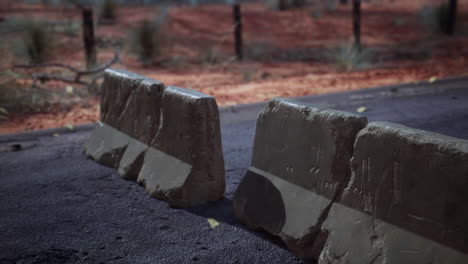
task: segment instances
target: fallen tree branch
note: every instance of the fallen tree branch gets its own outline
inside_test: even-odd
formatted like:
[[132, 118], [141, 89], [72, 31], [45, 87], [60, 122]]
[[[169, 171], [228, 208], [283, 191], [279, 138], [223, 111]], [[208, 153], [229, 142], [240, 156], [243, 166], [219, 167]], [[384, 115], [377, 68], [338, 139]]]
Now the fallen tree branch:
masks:
[[80, 80], [64, 78], [64, 77], [54, 75], [42, 74], [32, 74], [33, 80], [34, 80], [33, 87], [37, 81], [41, 81], [39, 82], [44, 83], [50, 81], [60, 81], [65, 83], [76, 84], [84, 85], [88, 85], [88, 83], [84, 81]]
[[76, 73], [80, 72], [80, 70], [76, 68], [69, 65], [64, 64], [60, 63], [45, 63], [41, 64], [17, 64], [12, 67], [17, 68], [23, 68], [25, 69], [38, 68], [53, 67], [64, 68], [73, 72], [77, 72]]
[[[28, 65], [22, 64], [14, 65], [13, 68], [21, 68], [25, 69], [54, 67], [63, 68], [72, 72], [75, 74], [74, 78], [67, 78], [60, 76], [55, 75], [32, 73], [33, 83], [33, 87], [37, 87], [37, 81], [44, 83], [50, 81], [60, 81], [66, 83], [83, 85], [89, 88], [96, 82], [98, 78], [102, 77], [102, 74], [98, 74], [102, 72], [114, 64], [121, 62], [119, 50], [117, 48], [112, 59], [106, 63], [93, 69], [89, 70], [81, 70], [72, 66], [66, 64], [60, 63], [49, 63]], [[98, 75], [94, 77], [91, 82], [87, 82], [80, 79], [84, 76], [97, 74]]]
[[100, 72], [108, 68], [115, 63], [119, 62], [120, 63], [121, 61], [120, 54], [118, 49], [115, 50], [114, 58], [105, 64], [93, 69], [89, 70], [79, 71], [78, 73], [82, 75], [86, 75], [93, 74]]

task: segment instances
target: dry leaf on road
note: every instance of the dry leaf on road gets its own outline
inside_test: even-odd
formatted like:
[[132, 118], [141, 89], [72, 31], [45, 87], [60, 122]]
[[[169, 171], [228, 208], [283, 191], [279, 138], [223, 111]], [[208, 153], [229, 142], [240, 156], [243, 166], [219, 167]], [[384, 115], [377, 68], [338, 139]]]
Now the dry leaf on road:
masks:
[[361, 113], [365, 112], [366, 110], [367, 112], [367, 108], [365, 107], [358, 107], [356, 111], [356, 112]]
[[65, 89], [68, 94], [72, 94], [74, 89], [73, 86], [66, 86]]
[[72, 131], [74, 130], [74, 126], [70, 124], [68, 124], [64, 126], [66, 128], [71, 131]]
[[211, 228], [215, 228], [221, 224], [213, 218], [207, 218], [208, 223], [210, 224]]

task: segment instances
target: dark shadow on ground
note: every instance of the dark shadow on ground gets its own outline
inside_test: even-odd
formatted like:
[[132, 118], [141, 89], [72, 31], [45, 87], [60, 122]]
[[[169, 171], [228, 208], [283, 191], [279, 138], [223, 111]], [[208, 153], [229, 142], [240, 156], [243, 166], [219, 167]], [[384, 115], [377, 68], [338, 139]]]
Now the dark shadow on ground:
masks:
[[[213, 218], [220, 222], [242, 229], [262, 239], [267, 240], [280, 247], [287, 250], [285, 243], [277, 236], [275, 236], [260, 229], [258, 230], [253, 230], [249, 229], [240, 223], [235, 217], [232, 204], [232, 200], [226, 198], [222, 198], [224, 199], [214, 202], [210, 202], [204, 205], [203, 205], [182, 209], [193, 214], [206, 218]], [[308, 264], [316, 264], [317, 262], [311, 260], [307, 261], [303, 261], [303, 263]]]

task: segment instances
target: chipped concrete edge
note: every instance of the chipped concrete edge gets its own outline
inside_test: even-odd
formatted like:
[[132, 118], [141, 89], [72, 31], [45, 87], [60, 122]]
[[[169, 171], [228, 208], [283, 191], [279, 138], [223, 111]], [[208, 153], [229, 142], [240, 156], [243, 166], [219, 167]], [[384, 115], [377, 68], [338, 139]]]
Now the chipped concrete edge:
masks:
[[[281, 230], [273, 229], [268, 231], [272, 234], [280, 237], [286, 244], [288, 248], [301, 258], [318, 258], [320, 252], [325, 242], [323, 240], [326, 235], [322, 231], [322, 225], [328, 216], [328, 212], [335, 201], [339, 200], [346, 184], [338, 183], [334, 192], [330, 193], [331, 198], [318, 193], [313, 192], [279, 177], [270, 172], [265, 170], [261, 164], [258, 164], [258, 155], [262, 155], [262, 151], [256, 152], [257, 137], [261, 136], [262, 132], [259, 128], [269, 123], [263, 124], [263, 120], [273, 118], [269, 115], [275, 116], [277, 111], [284, 112], [294, 111], [298, 118], [304, 120], [304, 122], [315, 122], [315, 120], [327, 120], [323, 126], [336, 126], [339, 119], [350, 124], [346, 126], [351, 130], [352, 136], [343, 135], [343, 140], [348, 143], [339, 145], [341, 149], [346, 150], [347, 155], [335, 155], [331, 162], [333, 163], [344, 158], [343, 163], [341, 167], [348, 172], [343, 172], [343, 180], [347, 181], [350, 177], [349, 159], [353, 156], [353, 144], [358, 133], [361, 130], [367, 125], [367, 118], [358, 114], [340, 111], [307, 103], [299, 102], [286, 98], [276, 97], [268, 102], [264, 108], [258, 115], [251, 166], [248, 171], [269, 180], [273, 185], [281, 194], [288, 193], [292, 193], [292, 199], [287, 195], [282, 195], [283, 200], [286, 213], [286, 220]], [[250, 220], [250, 217], [244, 218], [241, 199], [237, 208], [236, 216], [248, 226], [250, 225], [254, 229], [267, 227], [258, 226]], [[294, 202], [299, 196], [301, 201], [309, 201], [305, 207], [303, 202], [299, 208]], [[299, 215], [301, 217], [289, 217]], [[310, 254], [306, 251], [314, 251]]]
[[[407, 229], [393, 224], [367, 213], [344, 204], [339, 199], [333, 202], [329, 213], [322, 226], [322, 230], [328, 234], [326, 242], [318, 260], [319, 264], [358, 263], [409, 263], [422, 264], [429, 263], [440, 264], [447, 263], [462, 264], [468, 262], [468, 254]], [[362, 135], [375, 132], [373, 130], [385, 129], [390, 133], [409, 140], [413, 140], [420, 144], [432, 144], [444, 148], [450, 148], [451, 150], [468, 152], [468, 140], [461, 139], [389, 122], [376, 121], [370, 123], [357, 134], [355, 141], [355, 145]], [[342, 195], [349, 190], [347, 186], [341, 193]], [[352, 183], [352, 179], [348, 179], [348, 185]], [[349, 249], [355, 249], [362, 250], [357, 252]], [[360, 232], [352, 232], [358, 230]]]
[[[400, 248], [401, 252], [393, 252], [392, 259], [398, 263], [411, 259], [413, 263], [425, 263], [432, 261], [436, 263], [467, 263], [468, 259], [467, 254], [449, 246], [433, 240], [425, 236], [387, 222], [383, 220], [342, 204], [342, 196], [352, 179], [347, 177], [342, 183], [343, 188], [339, 189], [337, 195], [332, 200], [274, 175], [256, 167], [254, 162], [248, 170], [267, 179], [282, 193], [292, 194], [292, 198], [283, 196], [283, 200], [286, 213], [286, 218], [284, 226], [280, 231], [270, 232], [274, 235], [279, 236], [285, 241], [289, 249], [295, 253], [294, 243], [300, 243], [304, 241], [293, 241], [312, 231], [304, 228], [308, 225], [301, 222], [313, 223], [325, 234], [325, 238], [316, 233], [312, 243], [322, 243], [318, 240], [324, 239], [323, 246], [320, 250], [319, 263], [348, 263], [349, 259], [345, 260], [346, 255], [351, 253], [347, 250], [339, 251], [340, 247], [330, 243], [331, 238], [339, 242], [343, 240], [333, 229], [333, 223], [340, 222], [342, 218], [366, 219], [362, 221], [372, 222], [372, 226], [381, 225], [383, 231], [382, 236], [386, 238], [388, 232], [388, 237], [394, 236], [394, 241], [387, 242], [377, 241], [373, 237], [361, 242], [380, 243], [379, 245], [372, 245], [374, 249], [380, 247], [380, 252], [372, 256], [362, 251], [354, 257], [350, 263], [386, 263], [387, 254], [382, 250], [393, 251], [398, 251], [401, 245], [411, 245], [416, 248], [410, 249]], [[354, 145], [361, 134], [376, 126], [384, 126], [394, 133], [398, 132], [400, 137], [415, 139], [421, 144], [429, 142], [436, 145], [443, 145], [444, 148], [468, 150], [468, 141], [431, 132], [412, 128], [397, 124], [386, 122], [370, 122], [360, 129], [354, 139]], [[275, 98], [267, 103], [263, 111], [259, 113], [258, 118], [265, 114], [265, 109], [269, 109], [274, 112], [278, 104], [284, 104], [288, 107], [309, 109], [319, 115], [328, 110], [335, 111], [335, 110], [316, 106], [312, 104], [302, 103], [289, 99]], [[352, 235], [345, 243], [347, 249], [354, 248]], [[305, 207], [298, 208], [294, 203], [298, 199], [307, 202]], [[374, 234], [376, 230], [364, 230], [367, 226], [359, 227], [366, 234]], [[353, 144], [352, 153], [347, 165], [351, 167], [351, 162], [355, 149]], [[414, 259], [411, 255], [419, 251], [426, 253], [420, 254]], [[407, 242], [398, 244], [395, 239], [403, 239]], [[328, 255], [330, 249], [338, 252], [338, 254]], [[390, 243], [389, 248], [383, 248], [383, 243]], [[248, 223], [254, 228], [261, 228], [261, 226], [255, 227], [255, 223]], [[300, 214], [301, 218], [288, 217]], [[354, 223], [344, 221], [351, 227]], [[365, 255], [372, 258], [359, 258]], [[291, 246], [288, 240], [293, 240]], [[307, 257], [302, 253], [301, 258]], [[340, 230], [345, 234], [347, 230]], [[426, 248], [432, 249], [426, 252]], [[347, 216], [336, 216], [346, 214]], [[338, 111], [347, 114], [346, 112]]]
[[468, 262], [468, 255], [457, 250], [422, 236], [410, 231], [381, 220], [373, 216], [360, 211], [337, 202], [334, 202], [328, 216], [322, 227], [328, 231], [327, 241], [319, 257], [319, 263], [331, 263], [405, 263], [424, 264], [428, 263], [439, 264], [449, 263], [454, 264], [463, 264]]

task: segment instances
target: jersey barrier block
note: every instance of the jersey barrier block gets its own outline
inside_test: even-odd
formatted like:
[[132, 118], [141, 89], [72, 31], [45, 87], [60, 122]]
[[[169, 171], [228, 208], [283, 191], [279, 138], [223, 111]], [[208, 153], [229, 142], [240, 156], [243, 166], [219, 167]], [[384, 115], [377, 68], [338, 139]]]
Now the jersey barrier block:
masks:
[[215, 98], [192, 90], [170, 86], [166, 87], [160, 82], [135, 74], [120, 70], [108, 69], [102, 87], [101, 120], [85, 145], [84, 153], [100, 164], [117, 169], [119, 174], [126, 179], [135, 180], [142, 184], [150, 195], [167, 201], [170, 205], [184, 207], [221, 199], [225, 189], [224, 168], [218, 107]]

